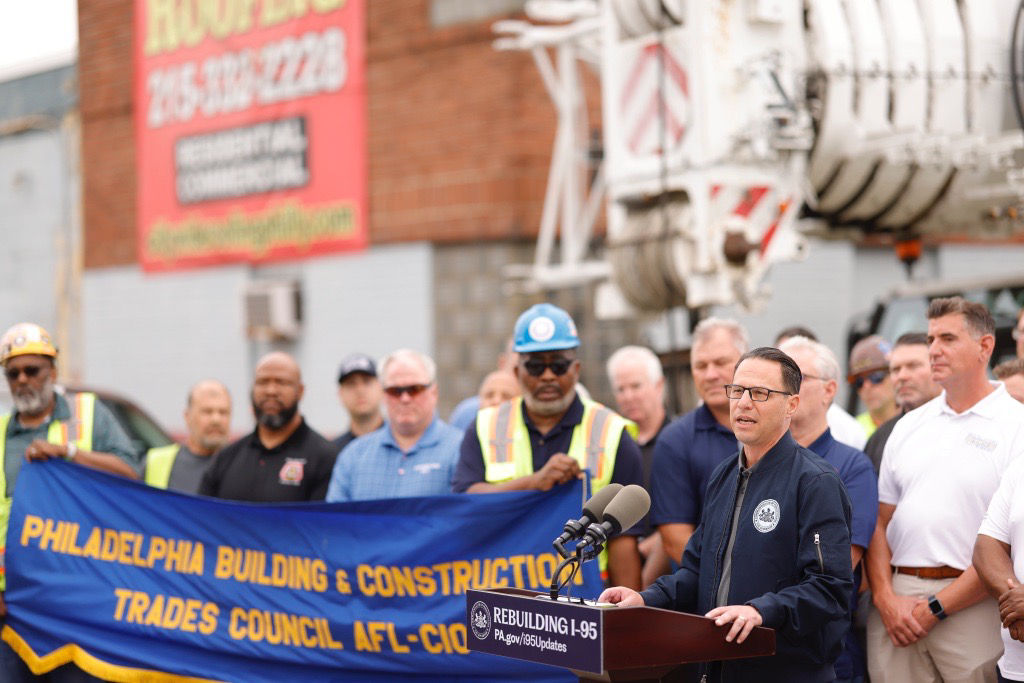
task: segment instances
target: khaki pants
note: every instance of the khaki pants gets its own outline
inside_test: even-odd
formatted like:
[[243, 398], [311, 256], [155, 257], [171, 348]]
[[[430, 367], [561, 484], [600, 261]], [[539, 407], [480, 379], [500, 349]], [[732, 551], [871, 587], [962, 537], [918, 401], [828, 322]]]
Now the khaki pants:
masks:
[[[872, 610], [868, 620], [867, 639], [869, 673], [873, 683], [996, 683], [996, 662], [1002, 654], [1003, 648], [1000, 632], [1001, 626], [996, 602], [989, 597], [981, 602], [950, 616], [936, 625], [926, 637], [906, 647], [896, 647], [892, 642], [877, 610]], [[894, 573], [893, 586], [896, 594], [926, 597], [936, 593], [955, 579], [934, 580]]]

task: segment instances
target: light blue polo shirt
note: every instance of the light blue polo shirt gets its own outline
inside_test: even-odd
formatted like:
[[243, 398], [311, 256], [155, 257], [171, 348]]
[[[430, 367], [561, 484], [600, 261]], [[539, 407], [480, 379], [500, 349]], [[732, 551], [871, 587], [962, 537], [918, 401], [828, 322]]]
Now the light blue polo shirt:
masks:
[[388, 424], [351, 442], [340, 452], [334, 466], [326, 498], [328, 502], [442, 495], [450, 493], [450, 483], [455, 469], [464, 433], [435, 417], [417, 443], [407, 452], [403, 452], [395, 441]]

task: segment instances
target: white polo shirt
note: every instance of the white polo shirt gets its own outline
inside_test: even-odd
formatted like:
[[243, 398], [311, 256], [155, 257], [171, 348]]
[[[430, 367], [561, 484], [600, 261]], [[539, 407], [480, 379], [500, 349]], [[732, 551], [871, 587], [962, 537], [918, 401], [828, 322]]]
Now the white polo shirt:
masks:
[[[1009, 545], [1014, 574], [1019, 582], [1024, 575], [1024, 459], [1018, 459], [1006, 470], [1002, 481], [993, 497], [979, 532]], [[1024, 680], [1024, 644], [1011, 638], [1008, 629], [1001, 627], [1001, 634], [1004, 645], [1004, 653], [999, 662], [999, 667], [1004, 677], [1008, 677], [1014, 680]]]
[[897, 506], [886, 532], [894, 566], [928, 567], [949, 566], [963, 570], [971, 564], [975, 538], [990, 501], [1010, 463], [1024, 452], [1024, 405], [1012, 398], [1001, 383], [995, 382], [993, 392], [962, 413], [957, 413], [947, 404], [945, 390], [933, 400], [910, 412], [897, 422], [885, 447], [879, 475], [879, 502]]

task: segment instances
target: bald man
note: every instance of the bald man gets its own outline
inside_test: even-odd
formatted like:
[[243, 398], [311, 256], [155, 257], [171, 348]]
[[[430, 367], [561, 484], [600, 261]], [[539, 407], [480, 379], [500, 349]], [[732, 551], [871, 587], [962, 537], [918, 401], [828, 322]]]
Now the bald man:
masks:
[[486, 376], [480, 387], [478, 396], [480, 409], [494, 406], [522, 395], [518, 381], [513, 373], [505, 370], [498, 370], [490, 373]]
[[273, 352], [260, 359], [255, 368], [251, 398], [256, 427], [252, 433], [225, 447], [206, 471], [199, 489], [200, 494], [227, 499], [257, 502], [292, 502], [324, 499], [337, 452], [326, 439], [308, 427], [297, 408], [304, 392], [300, 369], [292, 356], [282, 352]]
[[231, 417], [231, 397], [226, 387], [217, 380], [207, 379], [196, 383], [189, 391], [184, 416], [188, 434], [185, 444], [176, 444], [150, 449], [146, 456], [144, 474], [146, 483], [156, 487], [194, 494], [198, 492], [201, 480], [215, 453], [228, 442]]

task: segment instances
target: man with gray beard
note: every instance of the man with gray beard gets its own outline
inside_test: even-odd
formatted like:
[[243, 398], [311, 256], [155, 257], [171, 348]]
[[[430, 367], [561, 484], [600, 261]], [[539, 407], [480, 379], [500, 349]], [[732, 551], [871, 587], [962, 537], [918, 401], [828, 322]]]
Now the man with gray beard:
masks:
[[[580, 363], [575, 354], [580, 342], [573, 319], [563, 310], [547, 303], [535, 305], [521, 315], [515, 324], [514, 349], [519, 355], [513, 370], [522, 390], [522, 396], [478, 412], [473, 426], [466, 431], [452, 484], [453, 492], [483, 493], [528, 490], [547, 491], [588, 474], [592, 493], [613, 482], [625, 485], [643, 483], [640, 451], [634, 439], [635, 425], [599, 403], [580, 399], [575, 388], [580, 375]], [[607, 569], [610, 582], [640, 589], [641, 563], [636, 538], [641, 529], [635, 528], [607, 543], [607, 556], [601, 555], [601, 569]]]
[[297, 408], [305, 390], [298, 365], [290, 355], [282, 352], [272, 352], [260, 359], [256, 366], [251, 397], [256, 426], [252, 433], [227, 446], [219, 452], [204, 475], [199, 488], [199, 494], [220, 498], [256, 502], [290, 502], [324, 500], [337, 452], [327, 440], [307, 426]]
[[[0, 339], [0, 360], [14, 404], [13, 414], [0, 415], [0, 492], [0, 568], [15, 484], [25, 460], [36, 461], [58, 458], [130, 478], [138, 478], [138, 459], [127, 436], [112, 413], [92, 393], [60, 394], [56, 390], [58, 351], [47, 331], [35, 323], [20, 323], [10, 328]], [[8, 682], [37, 680], [7, 643], [0, 643], [0, 680]], [[48, 680], [75, 681], [98, 680], [77, 669], [74, 664], [65, 664], [49, 674]], [[0, 571], [0, 627], [6, 610], [3, 600], [5, 576]]]

